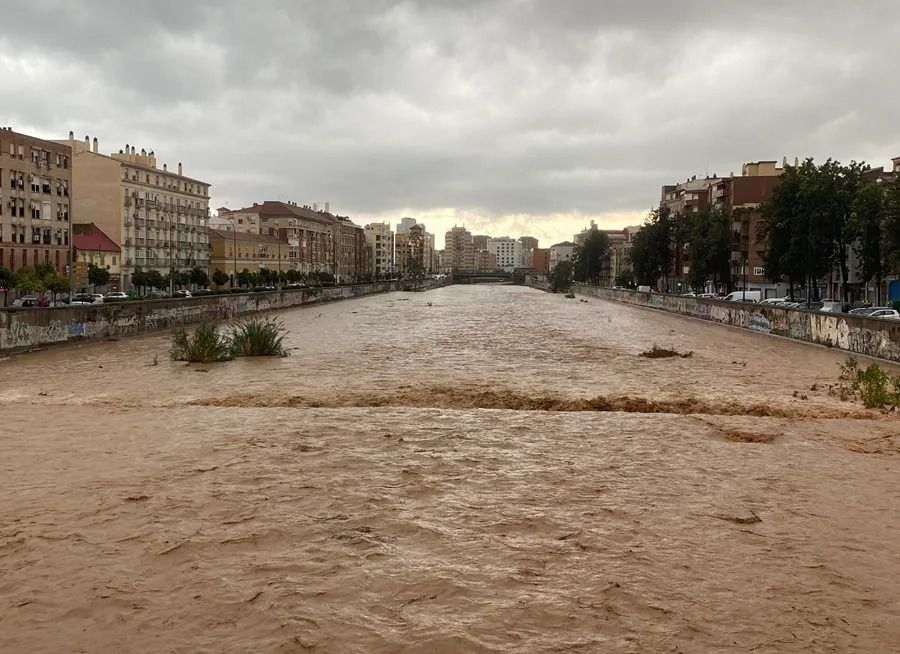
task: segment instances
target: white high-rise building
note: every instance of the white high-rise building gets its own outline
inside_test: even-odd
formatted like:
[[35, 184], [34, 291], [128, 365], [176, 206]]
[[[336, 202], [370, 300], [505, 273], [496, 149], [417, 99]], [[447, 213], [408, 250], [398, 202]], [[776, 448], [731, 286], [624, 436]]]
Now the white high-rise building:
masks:
[[524, 252], [521, 242], [513, 238], [505, 237], [491, 238], [487, 240], [487, 250], [496, 257], [497, 267], [507, 272], [512, 272], [514, 269], [524, 267]]
[[394, 261], [394, 232], [392, 232], [388, 223], [370, 223], [364, 227], [367, 249], [372, 273], [381, 276], [395, 272]]

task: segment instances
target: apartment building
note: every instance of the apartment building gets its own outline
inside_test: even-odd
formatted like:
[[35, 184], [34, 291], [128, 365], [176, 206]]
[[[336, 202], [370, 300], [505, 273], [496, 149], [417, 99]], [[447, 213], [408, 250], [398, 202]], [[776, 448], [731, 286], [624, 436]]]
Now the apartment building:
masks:
[[531, 267], [539, 273], [547, 274], [550, 270], [549, 258], [550, 250], [547, 248], [534, 248], [532, 251], [532, 262]]
[[394, 262], [395, 236], [388, 223], [370, 223], [364, 227], [364, 231], [366, 246], [369, 252], [368, 257], [371, 264], [371, 272], [380, 277], [384, 277], [395, 272]]
[[578, 247], [576, 243], [567, 241], [552, 245], [549, 249], [548, 262], [550, 272], [560, 263], [564, 261], [570, 261], [574, 255], [576, 248]]
[[763, 219], [759, 206], [769, 199], [783, 172], [783, 167], [778, 167], [776, 161], [760, 161], [743, 164], [741, 175], [713, 179], [708, 190], [708, 206], [720, 209], [730, 222], [729, 226], [733, 236], [731, 259], [732, 278], [738, 287], [743, 287], [745, 278], [749, 287], [763, 291], [763, 297], [782, 294], [785, 284], [769, 282], [763, 265], [767, 245], [761, 230]]
[[426, 262], [427, 251], [426, 242], [426, 232], [423, 225], [416, 224], [409, 227], [405, 233], [397, 233], [395, 237], [395, 261], [399, 273], [405, 277], [420, 276], [429, 272], [430, 262]]
[[490, 238], [487, 243], [487, 250], [496, 258], [496, 267], [506, 272], [511, 272], [517, 268], [524, 267], [524, 260], [522, 243], [514, 238], [503, 236], [505, 237]]
[[443, 263], [444, 267], [454, 271], [465, 272], [474, 272], [474, 255], [473, 238], [471, 233], [463, 227], [455, 227], [445, 233], [445, 245]]
[[156, 270], [165, 275], [174, 270], [184, 272], [196, 267], [206, 270], [209, 266], [209, 243], [207, 231], [209, 212], [209, 183], [185, 176], [180, 162], [176, 171], [169, 171], [166, 163], [159, 169], [154, 151], [139, 150], [127, 144], [115, 154], [100, 154], [97, 138], [77, 142], [70, 131], [68, 141], [56, 141], [69, 146], [72, 152], [73, 211], [81, 223], [93, 223], [122, 248], [122, 259], [118, 286], [123, 289], [130, 287], [132, 274], [137, 269]]
[[609, 286], [613, 285], [618, 276], [632, 268], [630, 254], [635, 234], [640, 230], [642, 226], [630, 226], [619, 230], [602, 230], [607, 236], [609, 240], [608, 265], [605, 267], [602, 284]]
[[281, 232], [282, 236], [230, 230], [209, 229], [210, 256], [209, 271], [210, 277], [217, 270], [232, 276], [246, 269], [251, 272], [257, 272], [263, 268], [278, 272], [285, 272], [289, 269], [288, 244], [285, 231]]
[[492, 238], [488, 235], [473, 235], [473, 247], [476, 251], [479, 250], [488, 250], [488, 241]]
[[523, 267], [528, 268], [533, 268], [533, 251], [539, 247], [539, 240], [536, 238], [528, 236], [523, 236], [518, 239], [522, 247]]
[[335, 219], [330, 213], [320, 212], [314, 208], [292, 202], [272, 201], [264, 201], [245, 208], [228, 211], [219, 210], [219, 219], [224, 219], [238, 232], [277, 236], [280, 230], [284, 230], [288, 245], [287, 267], [305, 274], [312, 272], [325, 272], [334, 273], [335, 249]]
[[333, 231], [333, 241], [335, 245], [334, 262], [334, 273], [338, 282], [346, 282], [355, 281], [366, 272], [366, 240], [363, 228], [352, 222], [349, 217], [341, 216], [334, 216]]
[[475, 251], [475, 272], [493, 272], [497, 270], [498, 266], [496, 255], [487, 249], [480, 249]]
[[60, 275], [67, 275], [71, 254], [71, 188], [72, 182], [71, 149], [68, 145], [41, 139], [4, 128], [0, 130], [0, 266], [15, 270], [40, 264], [51, 264]]

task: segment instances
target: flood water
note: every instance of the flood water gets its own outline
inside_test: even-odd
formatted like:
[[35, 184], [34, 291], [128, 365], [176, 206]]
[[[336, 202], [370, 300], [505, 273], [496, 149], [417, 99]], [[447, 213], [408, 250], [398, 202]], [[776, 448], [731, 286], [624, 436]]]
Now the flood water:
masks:
[[[453, 286], [425, 293], [398, 293], [282, 312], [292, 356], [203, 365], [170, 362], [166, 333], [41, 352], [0, 360], [0, 652], [180, 653], [299, 652], [900, 652], [900, 421], [829, 396], [844, 355], [838, 352], [592, 298], [588, 303], [512, 286]], [[692, 356], [650, 360], [637, 356], [655, 343]]]

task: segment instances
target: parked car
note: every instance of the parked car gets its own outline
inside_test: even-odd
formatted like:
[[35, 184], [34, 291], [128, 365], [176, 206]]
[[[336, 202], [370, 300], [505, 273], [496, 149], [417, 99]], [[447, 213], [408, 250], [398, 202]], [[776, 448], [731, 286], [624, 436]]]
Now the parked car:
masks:
[[39, 299], [35, 296], [29, 296], [24, 296], [16, 299], [12, 304], [13, 307], [30, 308], [37, 307], [39, 303]]
[[188, 298], [192, 297], [191, 291], [186, 290], [175, 290], [172, 295], [173, 298]]
[[128, 300], [129, 296], [125, 293], [120, 291], [114, 291], [106, 294], [103, 298], [105, 302], [114, 302]]
[[212, 295], [213, 291], [207, 288], [200, 288], [202, 289], [197, 289], [191, 292], [191, 296], [199, 296]]
[[853, 315], [867, 316], [874, 312], [884, 308], [890, 308], [888, 307], [862, 307], [860, 308], [852, 309], [849, 313]]
[[742, 290], [738, 291], [734, 291], [723, 298], [727, 301], [744, 302], [759, 302], [761, 299], [761, 292], [757, 290]]
[[823, 312], [838, 313], [843, 312], [843, 304], [840, 300], [827, 299], [823, 299], [822, 302], [822, 306], [819, 310]]
[[894, 309], [890, 308], [879, 308], [870, 314], [866, 317], [873, 318], [884, 318], [889, 319], [900, 320], [900, 312]]
[[264, 292], [277, 290], [272, 286], [257, 286], [252, 289], [253, 292]]
[[764, 299], [759, 302], [760, 304], [769, 305], [778, 305], [785, 302], [791, 302], [790, 298], [786, 297], [782, 298], [768, 298]]
[[718, 299], [719, 297], [717, 294], [713, 293], [702, 293], [696, 296], [699, 298], [710, 299]]
[[98, 299], [94, 294], [76, 294], [71, 297], [70, 301], [70, 305], [85, 305], [102, 304], [103, 302], [102, 296]]

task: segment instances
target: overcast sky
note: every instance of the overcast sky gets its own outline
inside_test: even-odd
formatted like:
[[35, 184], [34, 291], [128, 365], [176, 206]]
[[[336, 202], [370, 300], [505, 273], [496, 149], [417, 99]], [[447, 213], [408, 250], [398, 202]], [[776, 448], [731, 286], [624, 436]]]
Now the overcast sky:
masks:
[[30, 0], [4, 4], [0, 28], [0, 124], [45, 138], [98, 136], [102, 152], [116, 151], [127, 143], [156, 151], [160, 163], [184, 163], [186, 174], [212, 183], [212, 206], [236, 207], [267, 199], [330, 203], [333, 210], [362, 222], [417, 217], [442, 240], [445, 229], [463, 223], [477, 233], [538, 236], [544, 244], [569, 238], [592, 219], [609, 228], [636, 223], [659, 198], [659, 186], [694, 175], [739, 173], [742, 161], [810, 156], [863, 159], [877, 166], [900, 154], [900, 1], [858, 3], [817, 0], [736, 2], [557, 0], [356, 1], [274, 2]]

